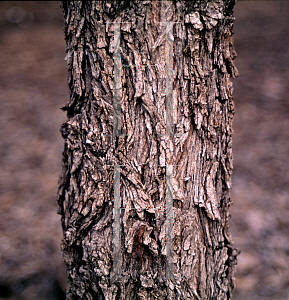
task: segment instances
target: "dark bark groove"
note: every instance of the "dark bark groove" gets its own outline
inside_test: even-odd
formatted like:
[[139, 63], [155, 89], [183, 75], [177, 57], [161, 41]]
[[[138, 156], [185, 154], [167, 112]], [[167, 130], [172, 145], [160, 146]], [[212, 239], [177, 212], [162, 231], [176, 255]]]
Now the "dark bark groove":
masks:
[[[210, 2], [196, 1], [71, 1], [63, 2], [65, 24], [64, 28], [67, 47], [68, 79], [70, 90], [70, 100], [63, 109], [67, 111], [69, 120], [60, 128], [66, 145], [63, 154], [63, 169], [59, 184], [58, 200], [64, 234], [62, 245], [63, 258], [67, 266], [67, 299], [232, 299], [233, 276], [236, 254], [228, 229], [232, 164], [232, 124], [234, 109], [232, 94], [233, 90], [230, 78], [238, 75], [233, 62], [235, 55], [232, 34], [234, 0], [215, 0]], [[112, 280], [113, 262], [114, 165], [120, 165], [121, 201], [121, 276]], [[114, 52], [114, 26], [113, 22], [120, 22], [121, 72], [121, 136], [113, 136]], [[174, 68], [172, 129], [176, 135], [166, 135], [166, 91], [168, 68], [166, 64], [166, 26], [166, 22], [173, 22], [174, 48]], [[168, 279], [166, 275], [166, 212], [166, 184], [173, 186], [174, 225], [173, 264], [175, 277]], [[173, 176], [167, 184], [166, 165], [173, 165]]]

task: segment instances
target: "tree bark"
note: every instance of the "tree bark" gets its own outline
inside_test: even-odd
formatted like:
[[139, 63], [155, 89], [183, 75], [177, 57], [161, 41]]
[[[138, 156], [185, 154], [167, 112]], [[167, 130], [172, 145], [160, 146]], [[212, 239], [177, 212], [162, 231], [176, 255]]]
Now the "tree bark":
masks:
[[234, 0], [192, 1], [126, 1], [63, 1], [70, 100], [63, 109], [67, 111], [68, 121], [62, 125], [61, 131], [65, 142], [63, 157], [63, 169], [59, 184], [58, 200], [64, 234], [62, 245], [63, 258], [67, 266], [67, 299], [232, 299], [233, 273], [235, 267], [237, 251], [232, 247], [232, 242], [228, 229], [232, 164], [232, 124], [234, 109], [232, 94], [233, 90], [230, 78], [237, 75], [233, 60], [236, 56], [233, 45], [233, 14]]

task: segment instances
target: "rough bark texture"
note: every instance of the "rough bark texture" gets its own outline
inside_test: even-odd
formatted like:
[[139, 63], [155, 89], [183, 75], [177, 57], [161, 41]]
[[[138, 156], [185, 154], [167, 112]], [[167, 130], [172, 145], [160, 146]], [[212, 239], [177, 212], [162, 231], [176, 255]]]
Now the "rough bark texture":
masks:
[[[236, 255], [228, 229], [232, 164], [232, 122], [234, 110], [230, 77], [235, 77], [237, 72], [233, 63], [235, 56], [232, 34], [234, 0], [215, 0], [210, 2], [197, 1], [76, 1], [63, 3], [69, 74], [70, 100], [64, 108], [70, 117], [61, 129], [65, 144], [63, 156], [63, 171], [60, 178], [58, 198], [64, 233], [62, 245], [63, 257], [67, 266], [67, 299], [232, 299], [233, 273]], [[114, 64], [114, 24], [109, 22], [120, 22], [121, 72], [121, 136], [113, 136]], [[164, 22], [177, 22], [173, 25], [174, 45], [174, 57], [173, 110], [172, 127], [175, 135], [166, 134], [168, 118], [166, 114], [166, 83], [168, 72], [166, 68], [166, 26]], [[113, 252], [114, 188], [115, 165], [120, 165], [121, 232], [121, 276], [112, 277], [114, 260]], [[170, 185], [174, 190], [173, 267], [175, 276], [168, 278], [166, 274], [166, 197]], [[166, 173], [168, 165], [173, 166], [173, 178]]]

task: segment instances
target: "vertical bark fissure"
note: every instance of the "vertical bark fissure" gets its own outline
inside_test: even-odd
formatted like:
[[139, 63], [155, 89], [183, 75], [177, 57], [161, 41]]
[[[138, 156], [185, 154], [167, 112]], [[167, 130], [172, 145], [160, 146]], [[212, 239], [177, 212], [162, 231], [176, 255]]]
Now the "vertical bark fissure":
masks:
[[[233, 47], [232, 28], [234, 19], [232, 15], [234, 0], [222, 0], [207, 2], [197, 1], [73, 1], [63, 2], [65, 25], [64, 29], [67, 47], [68, 79], [70, 90], [70, 101], [65, 105], [69, 119], [61, 128], [65, 144], [63, 156], [63, 170], [59, 183], [58, 200], [64, 234], [62, 245], [63, 258], [67, 266], [67, 299], [191, 299], [228, 299], [232, 297], [233, 282], [232, 278], [236, 256], [228, 230], [232, 161], [232, 122], [234, 110], [230, 78], [237, 75], [233, 60], [236, 55]], [[168, 201], [173, 211], [172, 257], [170, 262], [166, 250], [169, 244], [166, 217], [172, 218], [172, 211], [166, 212]], [[116, 172], [114, 166], [119, 166], [120, 203], [113, 202], [116, 196]], [[174, 75], [167, 64], [171, 64], [171, 47], [167, 44], [174, 42]], [[173, 276], [166, 276], [167, 265], [173, 265]], [[172, 199], [168, 198], [167, 184], [173, 187]], [[168, 167], [173, 166], [174, 176], [168, 176]], [[114, 52], [119, 39], [120, 53]], [[120, 230], [116, 229], [118, 209]], [[114, 243], [119, 237], [121, 242]]]

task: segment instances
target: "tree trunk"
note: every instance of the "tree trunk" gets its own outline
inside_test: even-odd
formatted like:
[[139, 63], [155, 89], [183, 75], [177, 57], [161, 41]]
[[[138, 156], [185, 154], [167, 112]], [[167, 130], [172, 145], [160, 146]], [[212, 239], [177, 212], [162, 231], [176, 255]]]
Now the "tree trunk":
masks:
[[64, 28], [67, 47], [68, 77], [70, 100], [63, 109], [67, 111], [68, 121], [62, 125], [61, 131], [65, 142], [63, 157], [63, 169], [59, 185], [58, 199], [64, 234], [62, 245], [63, 258], [67, 266], [67, 299], [232, 299], [233, 274], [237, 251], [233, 247], [228, 228], [232, 166], [232, 122], [234, 110], [230, 77], [235, 77], [237, 72], [233, 63], [235, 56], [232, 34], [234, 0], [192, 1], [125, 1], [73, 1], [63, 2], [65, 24]]

